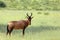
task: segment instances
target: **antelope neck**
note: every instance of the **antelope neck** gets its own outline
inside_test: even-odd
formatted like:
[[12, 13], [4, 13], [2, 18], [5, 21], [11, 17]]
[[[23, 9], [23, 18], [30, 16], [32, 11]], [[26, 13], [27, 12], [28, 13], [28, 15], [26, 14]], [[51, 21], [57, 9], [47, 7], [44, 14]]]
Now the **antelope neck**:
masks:
[[28, 19], [30, 26], [31, 24], [31, 19]]

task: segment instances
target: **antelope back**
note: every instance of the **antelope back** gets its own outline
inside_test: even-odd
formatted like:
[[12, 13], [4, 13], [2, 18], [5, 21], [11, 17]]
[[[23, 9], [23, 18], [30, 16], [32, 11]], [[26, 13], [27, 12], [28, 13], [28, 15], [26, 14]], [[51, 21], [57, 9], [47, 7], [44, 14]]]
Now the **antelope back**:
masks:
[[9, 28], [14, 27], [14, 29], [23, 29], [23, 28], [28, 26], [29, 22], [28, 20], [22, 20], [20, 21], [13, 21], [9, 22], [9, 27], [11, 27]]

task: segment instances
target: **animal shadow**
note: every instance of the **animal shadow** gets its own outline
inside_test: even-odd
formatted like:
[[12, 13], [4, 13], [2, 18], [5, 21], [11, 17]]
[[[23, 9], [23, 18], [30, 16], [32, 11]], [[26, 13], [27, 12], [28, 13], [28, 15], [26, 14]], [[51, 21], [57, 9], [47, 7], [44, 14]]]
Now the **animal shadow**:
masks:
[[[44, 31], [51, 31], [52, 29], [52, 31], [56, 30], [60, 30], [60, 29], [59, 25], [58, 27], [52, 26], [40, 26], [34, 27], [36, 26], [30, 26], [32, 27], [27, 27], [25, 31], [25, 32], [29, 33], [29, 32], [31, 33], [35, 33], [39, 32], [37, 33]], [[7, 29], [7, 25], [1, 24], [0, 25], [0, 32], [2, 33], [6, 33]], [[17, 32], [15, 33], [19, 33], [20, 29], [19, 31], [14, 30]]]
[[26, 29], [27, 32], [38, 33], [44, 31], [52, 31], [50, 30], [55, 31], [53, 30], [57, 31], [55, 30], [60, 30], [60, 27], [48, 26], [39, 26], [35, 27], [33, 26], [31, 27]]

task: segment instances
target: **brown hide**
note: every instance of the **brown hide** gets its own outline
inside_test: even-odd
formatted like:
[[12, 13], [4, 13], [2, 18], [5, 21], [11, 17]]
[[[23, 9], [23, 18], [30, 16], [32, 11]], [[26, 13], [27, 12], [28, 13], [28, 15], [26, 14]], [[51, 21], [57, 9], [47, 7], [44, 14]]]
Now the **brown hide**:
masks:
[[26, 27], [31, 23], [27, 20], [21, 20], [19, 21], [12, 21], [8, 23], [9, 27], [9, 29], [13, 27], [15, 28], [13, 29], [24, 29], [24, 27]]

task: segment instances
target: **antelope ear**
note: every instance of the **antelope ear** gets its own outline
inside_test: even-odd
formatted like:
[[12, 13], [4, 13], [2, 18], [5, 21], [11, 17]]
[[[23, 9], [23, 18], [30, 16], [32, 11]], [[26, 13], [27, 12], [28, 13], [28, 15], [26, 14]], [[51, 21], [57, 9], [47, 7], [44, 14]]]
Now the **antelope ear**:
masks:
[[32, 16], [32, 18], [33, 18], [33, 17]]
[[32, 12], [31, 15], [32, 17]]

